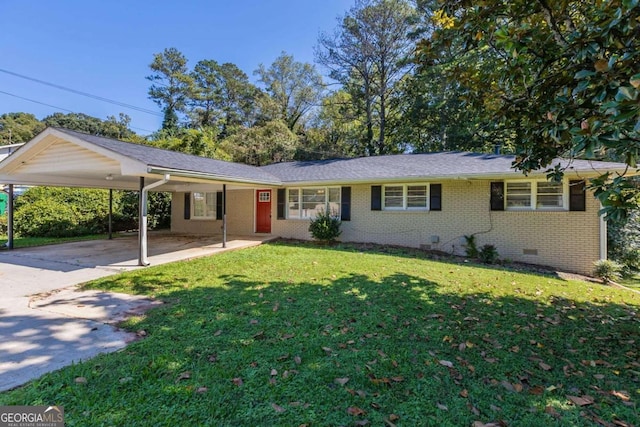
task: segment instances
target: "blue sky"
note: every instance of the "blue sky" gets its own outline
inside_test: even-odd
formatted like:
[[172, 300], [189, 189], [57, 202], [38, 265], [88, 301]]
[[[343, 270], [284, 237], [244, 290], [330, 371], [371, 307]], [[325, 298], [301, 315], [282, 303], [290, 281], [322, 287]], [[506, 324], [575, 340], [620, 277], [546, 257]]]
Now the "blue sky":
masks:
[[[28, 0], [18, 1], [0, 0], [0, 69], [159, 112], [159, 108], [147, 97], [149, 68], [153, 55], [168, 47], [175, 47], [187, 57], [190, 66], [203, 59], [235, 63], [254, 81], [253, 71], [262, 63], [268, 66], [283, 51], [293, 55], [297, 61], [313, 63], [319, 31], [332, 32], [337, 26], [337, 19], [353, 6], [354, 0], [153, 0], [128, 1], [120, 0], [97, 1], [91, 0]], [[124, 112], [132, 118], [132, 126], [137, 133], [146, 134], [160, 128], [161, 118], [56, 89], [0, 72], [0, 91], [70, 110], [102, 118]], [[0, 114], [11, 112], [30, 112], [40, 118], [60, 110], [0, 93]]]

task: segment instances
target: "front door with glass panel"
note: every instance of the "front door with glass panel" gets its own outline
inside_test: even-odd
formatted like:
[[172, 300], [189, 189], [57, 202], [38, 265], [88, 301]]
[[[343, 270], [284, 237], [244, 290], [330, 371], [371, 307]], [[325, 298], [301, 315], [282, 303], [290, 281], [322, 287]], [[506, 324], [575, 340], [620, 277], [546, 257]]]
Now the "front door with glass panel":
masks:
[[256, 193], [256, 233], [271, 233], [271, 190], [257, 190]]

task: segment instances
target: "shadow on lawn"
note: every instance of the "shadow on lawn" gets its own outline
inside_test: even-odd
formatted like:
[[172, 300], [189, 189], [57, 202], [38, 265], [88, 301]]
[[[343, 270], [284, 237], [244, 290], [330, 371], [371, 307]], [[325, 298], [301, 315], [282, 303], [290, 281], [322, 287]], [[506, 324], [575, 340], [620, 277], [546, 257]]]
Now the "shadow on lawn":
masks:
[[[395, 425], [470, 425], [475, 421], [500, 422], [506, 425], [606, 425], [615, 421], [638, 423], [638, 407], [640, 320], [637, 314], [640, 300], [632, 295], [628, 305], [607, 302], [583, 303], [557, 297], [494, 295], [491, 283], [475, 289], [457, 289], [408, 274], [371, 272], [367, 275], [317, 277], [303, 283], [283, 281], [256, 281], [242, 275], [220, 276], [225, 286], [205, 287], [202, 282], [161, 275], [129, 277], [134, 292], [162, 292], [169, 305], [153, 310], [129, 327], [145, 330], [148, 338], [129, 347], [127, 354], [100, 360], [98, 372], [91, 362], [74, 367], [71, 376], [84, 376], [92, 386], [83, 390], [85, 403], [78, 403], [73, 383], [40, 400], [60, 403], [76, 425], [87, 421], [76, 407], [81, 406], [95, 424], [122, 424], [138, 419], [145, 425], [183, 421], [196, 425], [350, 425], [366, 419], [374, 426], [393, 420]], [[116, 391], [119, 401], [129, 402], [130, 409], [114, 413], [100, 408], [99, 402]], [[41, 390], [56, 380], [54, 376], [38, 383]], [[28, 387], [17, 396], [28, 403]], [[129, 378], [137, 386], [122, 385], [122, 378]], [[105, 289], [109, 282], [123, 279], [109, 278], [100, 282]], [[11, 402], [0, 395], [0, 402]]]

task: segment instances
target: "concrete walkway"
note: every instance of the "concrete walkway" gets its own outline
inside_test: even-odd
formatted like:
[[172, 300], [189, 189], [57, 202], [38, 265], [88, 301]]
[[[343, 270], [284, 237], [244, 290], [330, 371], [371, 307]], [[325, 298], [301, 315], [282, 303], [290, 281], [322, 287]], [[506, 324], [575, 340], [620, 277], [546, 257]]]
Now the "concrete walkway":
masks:
[[[0, 251], [0, 392], [17, 387], [46, 373], [102, 353], [118, 350], [137, 337], [118, 329], [115, 324], [130, 315], [141, 312], [159, 303], [143, 297], [95, 291], [79, 291], [76, 285], [98, 278], [140, 268], [137, 264], [137, 235], [113, 239], [78, 242], [32, 248]], [[194, 236], [151, 235], [149, 237], [149, 261], [154, 265], [211, 255], [225, 251], [258, 245], [272, 237], [246, 237], [230, 236], [225, 249], [217, 238]]]

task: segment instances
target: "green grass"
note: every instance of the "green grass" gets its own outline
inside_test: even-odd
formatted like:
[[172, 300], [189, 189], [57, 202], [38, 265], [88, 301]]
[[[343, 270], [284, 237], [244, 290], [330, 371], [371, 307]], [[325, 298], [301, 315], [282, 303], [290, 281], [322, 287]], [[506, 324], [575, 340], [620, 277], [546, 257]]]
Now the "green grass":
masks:
[[[68, 426], [204, 425], [219, 426], [351, 426], [355, 425], [440, 426], [470, 426], [476, 421], [513, 426], [585, 426], [616, 421], [639, 425], [640, 373], [640, 294], [591, 283], [562, 280], [554, 277], [469, 264], [425, 259], [425, 255], [412, 251], [364, 252], [348, 247], [329, 248], [277, 242], [211, 257], [136, 271], [91, 282], [86, 287], [156, 296], [167, 303], [143, 316], [130, 319], [123, 326], [147, 335], [118, 353], [100, 356], [41, 377], [21, 388], [0, 394], [0, 405], [63, 404]], [[594, 400], [590, 405], [576, 406], [568, 396]], [[87, 383], [75, 382], [81, 376]]]
[[[95, 234], [93, 235], [77, 236], [64, 238], [56, 237], [14, 237], [14, 248], [20, 248], [41, 246], [55, 244], [70, 242], [92, 240], [107, 239], [107, 234]], [[7, 235], [0, 235], [0, 249], [2, 249], [7, 242]], [[118, 237], [115, 233], [113, 237]]]

